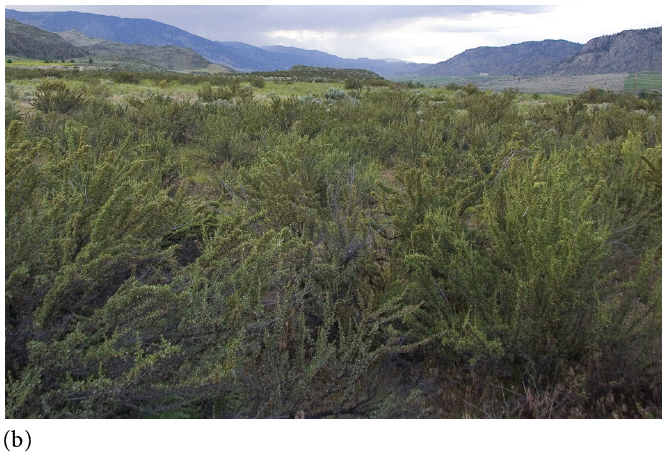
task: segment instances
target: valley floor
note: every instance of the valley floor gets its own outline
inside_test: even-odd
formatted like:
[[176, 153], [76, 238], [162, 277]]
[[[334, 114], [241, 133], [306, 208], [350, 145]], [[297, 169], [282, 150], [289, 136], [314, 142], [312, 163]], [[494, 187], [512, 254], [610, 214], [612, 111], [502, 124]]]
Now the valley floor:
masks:
[[485, 76], [463, 77], [389, 77], [389, 79], [398, 81], [409, 80], [422, 83], [426, 85], [446, 83], [453, 81], [460, 84], [470, 82], [476, 85], [481, 89], [487, 89], [500, 91], [507, 88], [515, 88], [522, 92], [554, 93], [563, 94], [569, 93], [576, 94], [586, 91], [591, 87], [618, 92], [623, 91], [625, 81], [629, 74], [625, 73], [606, 74], [571, 76]]

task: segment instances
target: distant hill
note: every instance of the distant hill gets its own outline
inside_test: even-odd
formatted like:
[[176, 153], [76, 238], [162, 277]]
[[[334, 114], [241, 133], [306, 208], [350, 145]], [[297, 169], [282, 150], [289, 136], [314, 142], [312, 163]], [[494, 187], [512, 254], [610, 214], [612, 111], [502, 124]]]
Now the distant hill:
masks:
[[[239, 42], [222, 42], [208, 40], [172, 26], [148, 19], [131, 19], [76, 12], [21, 12], [5, 8], [5, 17], [53, 32], [77, 30], [88, 37], [132, 45], [175, 46], [191, 49], [208, 61], [226, 66], [242, 72], [285, 71], [295, 66], [303, 66], [370, 70], [385, 78], [399, 75], [438, 76], [503, 75], [579, 75], [624, 72], [662, 71], [662, 27], [643, 30], [630, 30], [614, 35], [595, 38], [585, 45], [561, 40], [532, 41], [500, 47], [480, 47], [468, 50], [447, 60], [434, 65], [364, 58], [352, 59], [342, 58], [319, 51], [280, 46], [258, 47]], [[198, 64], [183, 55], [177, 58], [194, 65]], [[91, 42], [89, 46], [99, 45]]]
[[287, 55], [303, 57], [309, 66], [314, 66], [344, 69], [365, 69], [375, 72], [381, 76], [388, 76], [406, 72], [415, 72], [430, 65], [403, 61], [395, 59], [377, 59], [361, 58], [355, 59], [343, 58], [323, 52], [315, 50], [306, 50], [298, 48], [276, 45], [272, 46], [265, 46], [260, 48], [276, 53]]
[[127, 44], [89, 37], [77, 30], [56, 33], [61, 37], [90, 55], [94, 54], [96, 59], [100, 57], [117, 56], [130, 57], [164, 69], [178, 71], [195, 70], [207, 67], [209, 63], [205, 58], [190, 49], [171, 45], [158, 47], [138, 44]]
[[368, 82], [377, 82], [381, 84], [386, 81], [378, 74], [365, 69], [343, 69], [337, 68], [296, 65], [286, 71], [269, 71], [265, 72], [259, 71], [254, 73], [261, 76], [284, 77], [303, 81], [334, 82], [341, 82], [353, 78], [359, 79]]
[[86, 56], [85, 53], [80, 49], [74, 46], [56, 34], [10, 19], [5, 19], [5, 55], [29, 58], [34, 59], [68, 59]]
[[628, 30], [614, 35], [598, 37], [587, 42], [579, 52], [559, 64], [550, 71], [550, 75], [575, 75], [651, 71], [662, 71], [662, 26], [648, 29]]
[[356, 59], [345, 59], [321, 52], [290, 48], [261, 48], [238, 42], [221, 42], [208, 40], [172, 26], [148, 19], [131, 19], [77, 12], [21, 12], [5, 8], [5, 16], [52, 32], [62, 32], [75, 29], [90, 37], [128, 44], [140, 44], [156, 46], [173, 45], [190, 48], [210, 61], [245, 72], [262, 71], [287, 70], [296, 65], [367, 69], [385, 76], [408, 70], [417, 70], [407, 65], [416, 63], [392, 62], [364, 58]]
[[562, 40], [545, 40], [540, 42], [531, 41], [499, 47], [480, 47], [468, 50], [447, 60], [428, 67], [419, 71], [416, 75], [427, 76], [462, 76], [477, 75], [484, 73], [491, 75], [540, 75], [544, 74], [555, 65], [578, 52], [584, 46], [580, 44]]
[[21, 12], [5, 8], [5, 16], [47, 30], [55, 32], [61, 32], [75, 29], [90, 37], [128, 44], [140, 44], [156, 46], [162, 46], [173, 45], [190, 48], [210, 61], [231, 67], [237, 70], [246, 71], [254, 70], [255, 60], [246, 57], [239, 51], [219, 43], [196, 36], [172, 26], [148, 19], [130, 19], [86, 13], [72, 12]]

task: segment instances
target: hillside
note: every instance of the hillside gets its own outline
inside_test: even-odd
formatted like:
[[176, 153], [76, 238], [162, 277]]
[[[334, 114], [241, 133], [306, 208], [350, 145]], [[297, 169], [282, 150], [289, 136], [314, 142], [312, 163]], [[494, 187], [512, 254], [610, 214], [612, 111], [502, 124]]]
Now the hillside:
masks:
[[10, 19], [5, 19], [5, 55], [15, 56], [36, 59], [69, 59], [86, 56], [84, 52], [54, 33], [47, 31]]
[[372, 71], [382, 76], [388, 76], [400, 73], [409, 72], [415, 72], [431, 65], [400, 61], [401, 60], [388, 61], [385, 59], [378, 59], [360, 58], [356, 59], [342, 58], [323, 52], [315, 50], [308, 50], [292, 47], [276, 45], [272, 46], [264, 46], [263, 49], [276, 53], [302, 57], [308, 60], [308, 66], [314, 66], [344, 69], [364, 69]]
[[190, 48], [212, 62], [231, 67], [237, 70], [246, 71], [252, 71], [255, 61], [246, 57], [240, 52], [225, 45], [196, 36], [174, 27], [156, 21], [145, 19], [130, 19], [86, 13], [72, 12], [39, 12], [33, 13], [21, 12], [5, 8], [5, 16], [43, 29], [55, 32], [61, 32], [75, 29], [90, 37], [128, 44], [139, 44], [155, 46], [164, 46], [173, 45]]
[[376, 73], [365, 69], [345, 69], [322, 67], [296, 65], [286, 71], [279, 71], [255, 72], [252, 74], [265, 77], [284, 78], [305, 82], [313, 81], [323, 83], [343, 82], [352, 78], [361, 80], [365, 82], [369, 85], [375, 84], [375, 86], [384, 84], [386, 81]]
[[593, 74], [628, 72], [655, 71], [662, 71], [662, 26], [648, 29], [634, 30], [628, 30], [617, 34], [595, 38], [586, 43], [579, 52], [558, 65], [549, 72], [553, 75], [570, 75]]
[[[53, 32], [76, 30], [91, 38], [132, 45], [141, 45], [157, 47], [174, 46], [191, 49], [208, 61], [226, 66], [242, 72], [285, 71], [295, 66], [303, 66], [370, 70], [385, 78], [399, 75], [436, 76], [517, 75], [578, 75], [648, 71], [661, 71], [662, 45], [661, 27], [644, 30], [629, 30], [615, 35], [596, 38], [584, 45], [563, 40], [530, 41], [501, 47], [480, 47], [468, 50], [445, 61], [432, 65], [364, 58], [353, 59], [343, 58], [320, 51], [281, 46], [258, 47], [240, 42], [222, 42], [208, 40], [172, 26], [148, 19], [131, 19], [76, 12], [20, 12], [6, 8], [5, 17]], [[181, 54], [170, 58], [195, 70], [199, 62]], [[160, 66], [176, 65], [166, 57]], [[106, 43], [100, 52], [112, 51]], [[127, 51], [117, 45], [113, 51]], [[141, 58], [154, 53], [146, 50]], [[99, 45], [91, 41], [86, 46]]]
[[75, 29], [90, 37], [128, 44], [139, 44], [155, 46], [163, 46], [172, 45], [189, 48], [212, 62], [224, 65], [243, 72], [262, 71], [287, 70], [296, 65], [362, 69], [370, 70], [384, 76], [391, 75], [408, 70], [416, 70], [418, 66], [406, 68], [407, 63], [362, 58], [358, 59], [346, 59], [320, 52], [299, 49], [295, 52], [287, 48], [262, 48], [238, 42], [222, 42], [208, 40], [172, 26], [148, 19], [131, 19], [77, 12], [21, 12], [5, 8], [5, 16], [53, 32], [62, 32]]
[[202, 56], [190, 49], [171, 45], [157, 47], [138, 44], [127, 44], [89, 37], [77, 30], [56, 33], [70, 43], [76, 46], [88, 54], [98, 57], [118, 56], [129, 57], [145, 61], [155, 66], [169, 70], [194, 70], [208, 67], [208, 61]]
[[545, 73], [556, 64], [579, 51], [583, 45], [563, 40], [545, 40], [537, 42], [533, 41], [499, 47], [480, 47], [468, 50], [447, 60], [428, 67], [419, 71], [416, 75], [425, 76], [455, 76], [478, 75], [483, 72], [489, 75], [540, 75]]

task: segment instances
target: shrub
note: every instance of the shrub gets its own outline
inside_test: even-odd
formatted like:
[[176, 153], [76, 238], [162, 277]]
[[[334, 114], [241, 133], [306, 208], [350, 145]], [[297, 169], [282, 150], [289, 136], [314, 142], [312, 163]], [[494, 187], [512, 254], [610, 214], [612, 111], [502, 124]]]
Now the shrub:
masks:
[[359, 91], [363, 88], [364, 84], [363, 80], [356, 78], [347, 78], [345, 82], [345, 89], [348, 90], [355, 90]]
[[465, 91], [468, 95], [472, 95], [480, 93], [480, 92], [479, 88], [475, 85], [471, 83], [469, 83], [459, 88]]
[[338, 88], [333, 87], [329, 87], [323, 94], [324, 99], [337, 100], [342, 99], [346, 97], [346, 92]]
[[[23, 114], [14, 105], [15, 89], [6, 84], [5, 221], [6, 417], [491, 417], [659, 417], [661, 401], [662, 116], [659, 100], [618, 95], [608, 105], [588, 106], [576, 95], [520, 105], [515, 92], [488, 93], [465, 87], [431, 96], [398, 84], [354, 98], [355, 92], [329, 88], [327, 100], [307, 95], [254, 100], [240, 88], [251, 76], [140, 73], [137, 79], [196, 84], [201, 102], [179, 101], [153, 91], [120, 101], [106, 97], [113, 72], [25, 69], [7, 66], [7, 77], [66, 90], [70, 79], [79, 80], [92, 100], [67, 112]], [[362, 76], [347, 71], [339, 81]]]
[[139, 84], [141, 81], [141, 79], [137, 73], [126, 71], [115, 71], [110, 74], [110, 76], [116, 83]]
[[205, 102], [213, 102], [219, 100], [231, 100], [236, 94], [234, 89], [227, 86], [222, 86], [214, 88], [210, 83], [205, 83], [201, 89], [197, 91], [197, 95], [200, 101]]
[[66, 113], [80, 105], [84, 100], [83, 95], [72, 92], [63, 81], [57, 80], [50, 80], [46, 79], [37, 88], [37, 92], [34, 100], [30, 103], [37, 109], [45, 113], [56, 111], [54, 112]]
[[255, 76], [251, 76], [250, 79], [250, 84], [255, 87], [260, 89], [264, 87], [265, 85], [265, 81], [263, 77]]
[[19, 100], [21, 96], [19, 92], [16, 87], [12, 84], [6, 84], [5, 92], [5, 96], [10, 100], [15, 101]]

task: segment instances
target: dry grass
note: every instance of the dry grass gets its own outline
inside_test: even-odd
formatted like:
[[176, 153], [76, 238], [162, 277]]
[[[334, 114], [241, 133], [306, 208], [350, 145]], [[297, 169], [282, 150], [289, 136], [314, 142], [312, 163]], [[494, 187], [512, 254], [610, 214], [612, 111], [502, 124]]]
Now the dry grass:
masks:
[[467, 372], [454, 368], [444, 369], [428, 368], [426, 377], [436, 389], [430, 394], [425, 394], [426, 404], [430, 417], [450, 419], [467, 419], [471, 418], [502, 419], [531, 418], [535, 419], [634, 418], [662, 418], [660, 402], [661, 385], [659, 381], [647, 381], [637, 382], [642, 386], [641, 391], [653, 393], [641, 403], [624, 389], [621, 383], [600, 384], [591, 373], [591, 369], [575, 368], [571, 367], [566, 371], [563, 379], [555, 384], [544, 386], [540, 384], [538, 377], [532, 377], [520, 384], [508, 382], [491, 376], [479, 374], [473, 371]]

